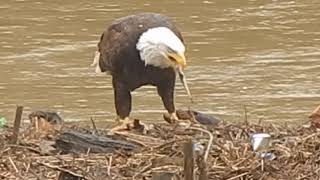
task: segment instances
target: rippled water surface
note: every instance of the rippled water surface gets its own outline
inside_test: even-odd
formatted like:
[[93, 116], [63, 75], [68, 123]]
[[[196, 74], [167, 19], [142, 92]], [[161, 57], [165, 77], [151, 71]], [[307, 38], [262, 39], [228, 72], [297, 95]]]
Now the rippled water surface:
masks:
[[[8, 0], [0, 2], [0, 113], [9, 119], [13, 118], [16, 104], [24, 105], [26, 114], [33, 110], [41, 109], [58, 111], [67, 120], [78, 120], [85, 121], [92, 117], [98, 120], [109, 120], [115, 117], [112, 86], [109, 76], [95, 74], [90, 66], [101, 32], [116, 18], [134, 13], [148, 11], [163, 13], [171, 17], [182, 30], [187, 44], [188, 65], [186, 72], [190, 88], [196, 102], [191, 108], [212, 114], [226, 120], [243, 120], [243, 105], [247, 107], [250, 120], [281, 121], [304, 121], [308, 115], [320, 102], [320, 1], [314, 0], [288, 1], [284, 0], [216, 1], [128, 1], [111, 1], [95, 0], [87, 1], [57, 0], [53, 1], [45, 0]], [[151, 120], [161, 120], [164, 109], [154, 87], [144, 87], [133, 93], [133, 117]], [[176, 84], [176, 107], [186, 109], [190, 105], [180, 82]]]

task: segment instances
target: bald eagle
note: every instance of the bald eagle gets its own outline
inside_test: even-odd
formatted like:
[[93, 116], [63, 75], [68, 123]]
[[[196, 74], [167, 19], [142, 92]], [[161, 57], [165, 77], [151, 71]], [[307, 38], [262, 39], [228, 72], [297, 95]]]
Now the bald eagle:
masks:
[[175, 112], [174, 97], [174, 91], [176, 76], [177, 72], [181, 80], [189, 95], [191, 95], [187, 87], [182, 69], [186, 66], [185, 49], [184, 41], [180, 31], [172, 22], [169, 18], [163, 15], [154, 13], [141, 13], [124, 17], [117, 19], [102, 33], [94, 61], [92, 65], [96, 67], [96, 72], [106, 72], [112, 75], [112, 83], [114, 91], [115, 107], [118, 119], [126, 123], [130, 122], [129, 117], [131, 110], [131, 92], [140, 87], [146, 85], [151, 85], [156, 86], [157, 91], [163, 102], [164, 107], [169, 112], [171, 120], [178, 120]]

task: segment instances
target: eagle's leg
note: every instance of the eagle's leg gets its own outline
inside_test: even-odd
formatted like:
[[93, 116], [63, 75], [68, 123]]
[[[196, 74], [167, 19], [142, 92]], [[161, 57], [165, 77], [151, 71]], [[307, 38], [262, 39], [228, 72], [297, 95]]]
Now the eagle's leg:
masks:
[[157, 90], [159, 95], [161, 98], [163, 102], [164, 106], [168, 112], [170, 116], [170, 120], [173, 122], [175, 122], [179, 120], [176, 114], [174, 103], [174, 81], [173, 83], [169, 83], [169, 87], [168, 84], [163, 86], [157, 86]]
[[118, 121], [120, 121], [120, 125], [112, 129], [112, 131], [120, 130], [123, 129], [127, 129], [129, 125], [134, 123], [130, 120], [129, 115], [131, 111], [131, 102], [132, 100], [130, 91], [126, 84], [124, 82], [117, 80], [114, 77], [112, 81], [113, 84], [114, 92], [115, 106], [116, 112], [118, 116]]

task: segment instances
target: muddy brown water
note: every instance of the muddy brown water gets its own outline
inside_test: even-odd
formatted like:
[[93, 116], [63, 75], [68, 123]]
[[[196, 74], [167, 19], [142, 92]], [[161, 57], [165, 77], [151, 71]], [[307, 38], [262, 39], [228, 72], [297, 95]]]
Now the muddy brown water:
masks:
[[[187, 44], [188, 66], [185, 73], [196, 103], [190, 104], [181, 83], [177, 80], [176, 93], [176, 107], [184, 109], [190, 108], [213, 115], [226, 120], [243, 120], [243, 105], [247, 106], [249, 119], [271, 121], [304, 121], [307, 116], [320, 102], [320, 2], [316, 0], [289, 1], [285, 0], [213, 1], [144, 1], [110, 1], [96, 0], [86, 1], [58, 0], [54, 1], [44, 0], [9, 0], [0, 2], [0, 114], [12, 120], [17, 103], [25, 106], [25, 114], [37, 109], [59, 111], [65, 120], [87, 121], [91, 117], [103, 121], [112, 119], [116, 116], [113, 104], [113, 92], [109, 75], [96, 75], [90, 66], [100, 34], [113, 19], [130, 14], [144, 11], [164, 13], [172, 18], [182, 30]], [[161, 120], [164, 108], [153, 86], [141, 88], [133, 93], [133, 117], [149, 120]]]

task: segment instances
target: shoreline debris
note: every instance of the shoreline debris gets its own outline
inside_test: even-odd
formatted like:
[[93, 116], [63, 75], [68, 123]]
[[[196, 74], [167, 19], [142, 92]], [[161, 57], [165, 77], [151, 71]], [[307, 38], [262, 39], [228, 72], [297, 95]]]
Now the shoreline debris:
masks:
[[[146, 134], [134, 129], [128, 131], [118, 132], [112, 135], [107, 134], [110, 130], [85, 128], [70, 124], [65, 122], [61, 129], [39, 136], [32, 136], [32, 132], [20, 131], [18, 144], [10, 144], [10, 138], [13, 132], [13, 128], [9, 127], [0, 133], [0, 178], [7, 179], [24, 179], [63, 179], [64, 176], [73, 178], [94, 180], [103, 179], [132, 179], [133, 177], [137, 180], [148, 179], [156, 179], [160, 177], [165, 177], [169, 179], [185, 179], [186, 162], [193, 163], [193, 168], [188, 165], [188, 169], [194, 170], [187, 174], [193, 174], [192, 178], [201, 180], [210, 179], [275, 179], [318, 179], [320, 175], [320, 152], [320, 134], [318, 129], [313, 126], [293, 126], [268, 123], [264, 122], [257, 124], [249, 122], [232, 123], [228, 122], [221, 122], [214, 126], [205, 126], [191, 120], [190, 126], [176, 128], [173, 124], [162, 123], [152, 124], [152, 129], [148, 130]], [[258, 156], [251, 146], [252, 134], [263, 133], [269, 134], [272, 138], [271, 144], [263, 158]], [[67, 135], [68, 139], [62, 142], [68, 147], [73, 143], [84, 145], [83, 140], [87, 140], [90, 145], [115, 148], [109, 152], [100, 152], [91, 147], [84, 148], [80, 151], [63, 151], [57, 147], [57, 141]], [[188, 147], [190, 152], [186, 157], [184, 151], [185, 143], [192, 142]], [[82, 137], [80, 141], [75, 139]], [[124, 145], [117, 142], [125, 142]]]
[[269, 134], [265, 133], [257, 133], [252, 135], [252, 146], [254, 151], [265, 150], [267, 150], [270, 146], [271, 136]]
[[311, 125], [317, 127], [315, 128], [320, 128], [320, 105], [309, 115], [309, 119], [311, 120]]

